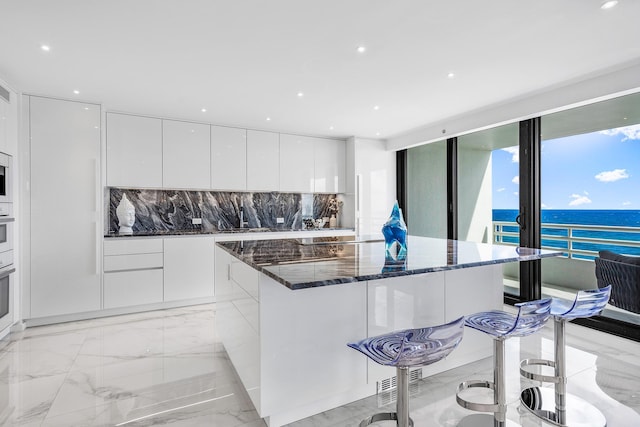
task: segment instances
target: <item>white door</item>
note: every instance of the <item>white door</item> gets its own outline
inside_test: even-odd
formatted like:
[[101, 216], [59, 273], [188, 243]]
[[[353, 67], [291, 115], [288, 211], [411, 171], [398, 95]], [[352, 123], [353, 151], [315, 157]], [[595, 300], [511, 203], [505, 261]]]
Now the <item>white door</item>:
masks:
[[99, 209], [101, 204], [100, 179], [100, 106], [38, 97], [25, 97], [29, 102], [30, 115], [31, 171], [30, 213], [31, 241], [30, 261], [31, 291], [30, 318], [97, 310], [101, 308], [100, 289], [100, 262], [98, 245], [100, 241]]

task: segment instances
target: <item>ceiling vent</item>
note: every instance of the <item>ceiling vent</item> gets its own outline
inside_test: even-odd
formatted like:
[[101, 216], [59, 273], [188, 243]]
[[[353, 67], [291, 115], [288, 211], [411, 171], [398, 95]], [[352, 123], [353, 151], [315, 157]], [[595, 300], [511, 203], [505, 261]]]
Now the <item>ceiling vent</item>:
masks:
[[0, 98], [4, 99], [5, 100], [9, 103], [10, 103], [10, 93], [7, 89], [0, 85]]

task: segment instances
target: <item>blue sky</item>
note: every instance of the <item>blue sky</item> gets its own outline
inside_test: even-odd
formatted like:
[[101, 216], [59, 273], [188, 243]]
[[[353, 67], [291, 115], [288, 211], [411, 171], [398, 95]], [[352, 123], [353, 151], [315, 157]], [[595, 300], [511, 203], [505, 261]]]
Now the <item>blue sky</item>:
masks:
[[[640, 124], [610, 130], [543, 141], [542, 146], [541, 169], [542, 209], [640, 209]], [[519, 201], [518, 196], [518, 175], [519, 161], [516, 147], [493, 151], [493, 209], [517, 209]]]

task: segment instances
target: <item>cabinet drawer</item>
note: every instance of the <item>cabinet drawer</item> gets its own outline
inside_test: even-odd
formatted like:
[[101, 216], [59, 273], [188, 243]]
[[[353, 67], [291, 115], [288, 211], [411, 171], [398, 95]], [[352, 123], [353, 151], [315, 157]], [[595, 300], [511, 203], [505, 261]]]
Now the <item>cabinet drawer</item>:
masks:
[[163, 252], [163, 238], [139, 239], [131, 239], [128, 238], [124, 239], [110, 239], [104, 241], [104, 256], [117, 255], [137, 254], [146, 253], [154, 253]]
[[143, 269], [163, 268], [163, 253], [150, 253], [148, 254], [118, 255], [104, 257], [104, 272], [114, 271], [133, 270]]
[[159, 269], [155, 270], [146, 270], [106, 273], [104, 276], [104, 309], [163, 302], [163, 272]]
[[246, 264], [242, 262], [232, 262], [229, 267], [229, 273], [230, 279], [234, 282], [255, 299], [259, 301], [259, 272]]

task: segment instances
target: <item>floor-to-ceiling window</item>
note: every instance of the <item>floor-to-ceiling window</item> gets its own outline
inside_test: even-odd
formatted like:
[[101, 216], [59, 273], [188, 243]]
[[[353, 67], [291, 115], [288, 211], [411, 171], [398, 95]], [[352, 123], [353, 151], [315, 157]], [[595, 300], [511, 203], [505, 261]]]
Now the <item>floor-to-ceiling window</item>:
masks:
[[[518, 124], [514, 123], [481, 131], [458, 137], [457, 157], [458, 163], [458, 239], [483, 243], [506, 242], [510, 244], [517, 244], [519, 240], [519, 230], [515, 222], [518, 213], [519, 197]], [[517, 264], [504, 264], [503, 269], [505, 293], [517, 296], [519, 292], [519, 270]]]
[[[640, 255], [640, 165], [640, 130], [640, 93], [625, 96], [571, 109], [538, 118], [456, 137], [454, 154], [457, 167], [448, 171], [447, 142], [443, 141], [409, 149], [407, 158], [406, 209], [409, 214], [409, 230], [412, 234], [446, 238], [448, 207], [456, 206], [457, 239], [515, 245], [522, 244], [522, 231], [516, 222], [523, 209], [522, 193], [531, 196], [526, 208], [536, 210], [529, 213], [527, 220], [535, 219], [535, 245], [564, 251], [564, 257], [544, 259], [537, 274], [520, 277], [518, 265], [506, 265], [504, 269], [506, 299], [510, 301], [541, 295], [572, 297], [578, 289], [596, 288], [594, 259], [602, 248], [629, 255]], [[584, 321], [593, 326], [636, 339], [640, 339], [640, 314], [609, 306], [600, 317]], [[536, 150], [536, 160], [530, 168], [522, 168], [520, 155]], [[454, 200], [447, 196], [448, 172], [456, 174]], [[523, 132], [529, 126], [530, 133]]]
[[[542, 201], [542, 246], [563, 250], [563, 258], [542, 260], [542, 295], [570, 296], [578, 290], [596, 287], [594, 259], [602, 249], [628, 255], [640, 255], [640, 94], [634, 94], [548, 115], [542, 117], [541, 197]], [[604, 317], [640, 326], [640, 314], [610, 305], [603, 313]]]

